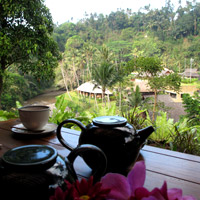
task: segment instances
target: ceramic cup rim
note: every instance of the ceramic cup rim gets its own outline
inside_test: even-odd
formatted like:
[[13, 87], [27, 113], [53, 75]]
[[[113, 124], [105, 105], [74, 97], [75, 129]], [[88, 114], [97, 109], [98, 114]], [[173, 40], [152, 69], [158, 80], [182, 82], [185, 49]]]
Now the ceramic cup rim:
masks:
[[[28, 106], [23, 106], [17, 109], [20, 111], [25, 112], [31, 112], [29, 111], [34, 112], [40, 112], [50, 110], [50, 107], [45, 105], [26, 105]], [[37, 108], [35, 107], [41, 108], [43, 109], [31, 110], [28, 109], [31, 108], [29, 109], [33, 108]]]

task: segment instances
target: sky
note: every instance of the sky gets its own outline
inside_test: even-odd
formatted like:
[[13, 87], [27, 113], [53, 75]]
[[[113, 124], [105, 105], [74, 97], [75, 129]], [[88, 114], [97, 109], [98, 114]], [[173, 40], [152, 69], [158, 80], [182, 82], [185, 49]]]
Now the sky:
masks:
[[[109, 15], [112, 11], [116, 11], [120, 8], [125, 10], [129, 7], [132, 11], [133, 12], [137, 12], [140, 8], [145, 6], [146, 5], [151, 4], [151, 8], [153, 9], [158, 8], [160, 9], [161, 7], [165, 6], [165, 0], [45, 0], [45, 4], [50, 10], [51, 15], [52, 15], [54, 23], [59, 25], [65, 22], [70, 21], [74, 22], [75, 23], [79, 20], [85, 17], [85, 12], [88, 14], [97, 12], [95, 13], [99, 14], [102, 13], [105, 15]], [[176, 7], [178, 4], [178, 0], [171, 0], [171, 1]], [[187, 0], [182, 0], [182, 5], [185, 6], [185, 1]], [[73, 21], [71, 20], [73, 17]]]

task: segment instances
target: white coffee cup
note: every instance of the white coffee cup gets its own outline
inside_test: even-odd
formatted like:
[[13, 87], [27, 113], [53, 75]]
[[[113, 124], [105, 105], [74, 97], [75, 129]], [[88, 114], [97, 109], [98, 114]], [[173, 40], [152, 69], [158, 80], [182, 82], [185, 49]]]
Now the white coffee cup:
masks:
[[49, 117], [49, 113], [50, 109], [49, 106], [41, 105], [27, 105], [29, 106], [24, 106], [18, 109], [19, 113], [19, 117], [21, 121], [25, 128], [26, 128], [29, 130], [35, 131], [39, 131], [43, 130], [44, 126], [48, 123]]

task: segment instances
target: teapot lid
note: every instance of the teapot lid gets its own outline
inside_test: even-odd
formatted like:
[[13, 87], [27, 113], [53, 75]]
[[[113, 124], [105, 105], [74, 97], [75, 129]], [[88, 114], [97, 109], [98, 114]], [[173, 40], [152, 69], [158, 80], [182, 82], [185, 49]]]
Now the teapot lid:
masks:
[[9, 150], [3, 155], [2, 159], [4, 166], [10, 169], [23, 170], [21, 171], [38, 170], [45, 170], [49, 168], [56, 162], [57, 154], [57, 150], [50, 146], [46, 145], [24, 145], [26, 146], [22, 146], [14, 148]]
[[101, 117], [97, 117], [93, 119], [93, 124], [99, 126], [109, 126], [114, 127], [125, 126], [127, 122], [127, 119], [123, 117], [117, 116], [99, 116]]

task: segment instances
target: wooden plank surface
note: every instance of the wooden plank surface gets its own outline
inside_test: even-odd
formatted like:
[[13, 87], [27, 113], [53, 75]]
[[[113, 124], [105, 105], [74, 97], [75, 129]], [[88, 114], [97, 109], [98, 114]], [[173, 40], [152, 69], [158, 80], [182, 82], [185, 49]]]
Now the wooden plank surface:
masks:
[[200, 184], [200, 178], [196, 175], [199, 174], [200, 176], [200, 163], [194, 161], [190, 161], [179, 158], [172, 157], [168, 155], [164, 155], [156, 153], [154, 153], [146, 151], [141, 151], [142, 154], [145, 160], [146, 165], [148, 170], [162, 174], [177, 178], [184, 180], [187, 180], [191, 182]]
[[151, 190], [156, 187], [161, 188], [161, 187], [165, 180], [166, 182], [167, 180], [167, 184], [168, 188], [179, 188], [183, 190], [183, 194], [186, 195], [193, 195], [198, 200], [200, 200], [200, 185], [198, 184], [193, 183], [186, 181], [185, 181], [172, 177], [157, 173], [158, 172], [152, 172], [148, 170], [146, 172], [146, 178], [144, 186], [150, 190]]
[[[164, 155], [172, 156], [173, 157], [177, 158], [181, 158], [185, 160], [189, 160], [199, 162], [200, 164], [200, 156], [193, 155], [179, 152], [175, 151], [173, 151], [169, 150], [155, 147], [147, 145], [145, 145], [143, 149], [145, 151], [157, 153]], [[159, 148], [159, 152], [158, 150]]]
[[[141, 152], [139, 159], [144, 159], [146, 166], [146, 177], [145, 186], [150, 190], [156, 187], [160, 187], [166, 179], [168, 184], [168, 188], [173, 188], [175, 187], [183, 189], [183, 195], [192, 195], [198, 199], [200, 199], [200, 157], [196, 156], [168, 150], [145, 145]], [[56, 133], [52, 133], [51, 135], [41, 138], [29, 139], [20, 138], [16, 138], [11, 131], [11, 126], [20, 122], [15, 120], [12, 120], [4, 122], [0, 122], [0, 144], [4, 145], [0, 149], [0, 157], [9, 149], [19, 146], [31, 144], [43, 144], [50, 145], [57, 149], [59, 155], [64, 157], [68, 155], [69, 151], [61, 145], [56, 136]], [[71, 144], [75, 147], [78, 143], [80, 132], [64, 128], [62, 128], [62, 134], [65, 139]], [[87, 177], [91, 174], [91, 169], [87, 166], [81, 158], [78, 158], [74, 165], [76, 170], [81, 177]]]

